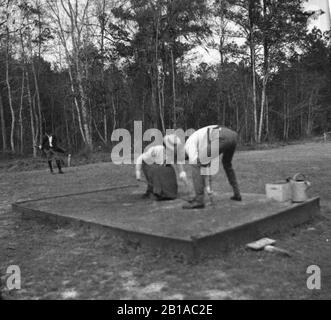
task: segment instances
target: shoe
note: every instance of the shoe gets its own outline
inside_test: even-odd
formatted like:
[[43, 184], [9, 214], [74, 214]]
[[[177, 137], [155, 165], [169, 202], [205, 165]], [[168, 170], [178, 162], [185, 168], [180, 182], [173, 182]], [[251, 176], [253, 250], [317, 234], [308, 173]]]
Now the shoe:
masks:
[[191, 202], [187, 204], [182, 206], [184, 207], [181, 208], [186, 209], [201, 209], [205, 208], [205, 204], [203, 203], [198, 202], [194, 201]]
[[64, 174], [64, 172], [62, 171], [57, 172], [60, 174]]
[[235, 196], [231, 197], [231, 200], [236, 201], [242, 201], [242, 197], [239, 195], [233, 195]]
[[163, 201], [172, 201], [176, 199], [170, 198], [159, 196], [156, 195], [156, 201], [162, 202]]
[[196, 199], [195, 197], [188, 198], [185, 198], [183, 197], [182, 199], [189, 203], [192, 203], [197, 200]]

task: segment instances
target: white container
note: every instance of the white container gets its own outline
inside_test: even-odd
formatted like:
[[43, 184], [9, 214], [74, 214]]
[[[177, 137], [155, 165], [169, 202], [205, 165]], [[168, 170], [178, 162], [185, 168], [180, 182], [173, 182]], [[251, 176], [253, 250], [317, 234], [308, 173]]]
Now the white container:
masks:
[[291, 200], [292, 196], [291, 188], [291, 184], [288, 182], [283, 181], [285, 182], [278, 182], [270, 184], [266, 184], [266, 195], [268, 199], [272, 199], [277, 201], [280, 202], [286, 202]]

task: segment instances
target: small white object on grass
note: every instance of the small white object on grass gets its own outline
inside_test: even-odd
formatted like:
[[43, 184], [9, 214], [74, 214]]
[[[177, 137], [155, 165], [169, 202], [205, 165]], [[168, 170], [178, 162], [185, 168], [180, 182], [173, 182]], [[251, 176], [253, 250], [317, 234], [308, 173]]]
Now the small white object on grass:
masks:
[[69, 289], [71, 290], [67, 290], [61, 293], [62, 298], [65, 299], [73, 299], [77, 298], [78, 294], [77, 291], [73, 290], [75, 289]]
[[281, 254], [285, 256], [291, 256], [290, 252], [284, 249], [276, 247], [271, 245], [268, 245], [264, 247], [264, 250], [268, 252], [276, 253]]
[[263, 250], [266, 246], [275, 244], [276, 242], [276, 240], [271, 239], [267, 238], [263, 238], [259, 240], [248, 244], [246, 246], [247, 248], [258, 251], [259, 250]]
[[123, 203], [124, 208], [125, 207], [129, 207], [133, 205], [132, 203]]

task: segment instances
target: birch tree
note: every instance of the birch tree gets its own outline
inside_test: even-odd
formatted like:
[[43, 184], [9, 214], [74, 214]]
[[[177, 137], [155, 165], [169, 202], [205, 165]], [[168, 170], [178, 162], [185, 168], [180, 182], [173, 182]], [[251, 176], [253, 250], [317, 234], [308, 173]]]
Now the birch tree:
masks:
[[77, 0], [46, 0], [50, 15], [55, 25], [54, 31], [56, 32], [65, 52], [66, 61], [69, 73], [71, 90], [74, 97], [74, 102], [76, 109], [80, 132], [83, 141], [88, 148], [92, 149], [93, 147], [91, 121], [90, 114], [88, 108], [88, 99], [84, 83], [85, 79], [84, 72], [84, 64], [80, 57], [80, 53], [84, 46], [86, 38], [84, 37], [88, 30], [88, 26], [86, 23], [89, 12], [90, 0], [81, 1]]
[[6, 56], [5, 60], [6, 70], [6, 83], [8, 95], [8, 100], [10, 109], [11, 117], [10, 140], [11, 152], [15, 153], [15, 146], [14, 135], [15, 131], [16, 117], [13, 100], [11, 83], [10, 72], [11, 48], [12, 47], [11, 42], [11, 35], [12, 31], [11, 28], [13, 21], [14, 23], [13, 16], [14, 6], [13, 1], [7, 0], [6, 7], [6, 28], [5, 26], [6, 32], [5, 40], [6, 50]]
[[[0, 122], [1, 126], [2, 144], [2, 151], [3, 153], [7, 152], [7, 142], [6, 123], [4, 113], [4, 107], [1, 89], [2, 89], [0, 85]], [[5, 34], [5, 28], [7, 21], [8, 16], [7, 15], [5, 10], [6, 6], [6, 0], [1, 0], [0, 3], [0, 41], [1, 41]]]

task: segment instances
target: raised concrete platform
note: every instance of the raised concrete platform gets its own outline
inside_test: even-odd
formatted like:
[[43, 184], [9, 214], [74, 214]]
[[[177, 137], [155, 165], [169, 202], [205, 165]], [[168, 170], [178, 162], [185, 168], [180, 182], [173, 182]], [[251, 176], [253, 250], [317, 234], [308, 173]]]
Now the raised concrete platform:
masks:
[[59, 224], [73, 223], [95, 228], [99, 231], [106, 232], [123, 237], [137, 243], [168, 250], [180, 251], [187, 255], [196, 257], [206, 254], [214, 254], [223, 253], [236, 246], [297, 226], [310, 220], [320, 211], [319, 198], [314, 198], [302, 204], [280, 203], [266, 199], [265, 195], [253, 194], [243, 194], [243, 202], [234, 202], [229, 200], [231, 194], [224, 194], [215, 197], [215, 206], [208, 205], [205, 210], [185, 210], [181, 208], [184, 202], [180, 199], [168, 202], [159, 202], [141, 199], [141, 190], [134, 186], [124, 186], [105, 190], [16, 203], [12, 205], [14, 210], [22, 213], [25, 218], [39, 218]]

